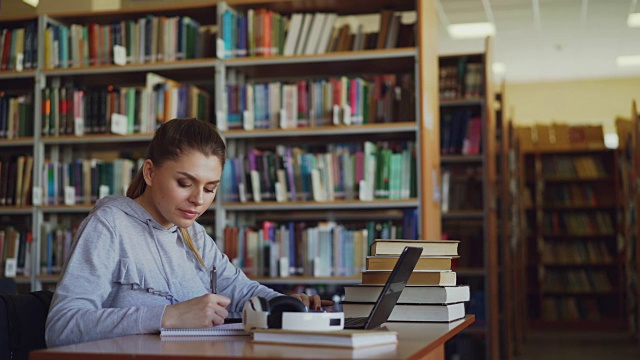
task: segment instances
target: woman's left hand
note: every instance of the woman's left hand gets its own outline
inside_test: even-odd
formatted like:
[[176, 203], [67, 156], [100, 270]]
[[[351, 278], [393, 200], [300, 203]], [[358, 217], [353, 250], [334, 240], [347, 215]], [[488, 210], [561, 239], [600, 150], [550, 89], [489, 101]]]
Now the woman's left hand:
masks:
[[310, 296], [303, 293], [299, 294], [292, 294], [291, 296], [296, 298], [302, 301], [307, 308], [311, 310], [319, 310], [323, 307], [331, 306], [335, 303], [330, 300], [321, 300], [318, 294]]

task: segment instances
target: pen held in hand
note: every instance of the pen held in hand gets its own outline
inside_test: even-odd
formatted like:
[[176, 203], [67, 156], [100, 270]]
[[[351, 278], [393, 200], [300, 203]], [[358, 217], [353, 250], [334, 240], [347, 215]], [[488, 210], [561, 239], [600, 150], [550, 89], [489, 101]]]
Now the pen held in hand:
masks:
[[212, 269], [210, 272], [210, 283], [212, 295], [217, 293], [216, 289], [217, 277], [217, 271], [215, 266], [214, 265]]

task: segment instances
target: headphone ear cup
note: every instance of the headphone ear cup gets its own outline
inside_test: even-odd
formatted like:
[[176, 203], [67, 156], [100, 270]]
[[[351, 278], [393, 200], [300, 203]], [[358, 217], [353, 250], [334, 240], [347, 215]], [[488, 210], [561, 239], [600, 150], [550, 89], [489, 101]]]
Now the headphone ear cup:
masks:
[[302, 301], [294, 297], [288, 296], [279, 296], [273, 298], [269, 300], [269, 307], [270, 311], [267, 320], [269, 328], [280, 329], [282, 328], [282, 312], [306, 312], [307, 310], [306, 306], [302, 302]]

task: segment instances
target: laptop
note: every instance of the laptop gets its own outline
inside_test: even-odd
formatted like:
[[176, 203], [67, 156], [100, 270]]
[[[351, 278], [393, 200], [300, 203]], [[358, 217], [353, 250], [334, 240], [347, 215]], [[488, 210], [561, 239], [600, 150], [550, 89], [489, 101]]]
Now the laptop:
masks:
[[373, 329], [381, 325], [388, 320], [389, 317], [408, 281], [422, 253], [422, 248], [416, 247], [409, 247], [405, 247], [373, 307], [371, 312], [368, 317], [353, 317], [344, 319], [344, 329]]

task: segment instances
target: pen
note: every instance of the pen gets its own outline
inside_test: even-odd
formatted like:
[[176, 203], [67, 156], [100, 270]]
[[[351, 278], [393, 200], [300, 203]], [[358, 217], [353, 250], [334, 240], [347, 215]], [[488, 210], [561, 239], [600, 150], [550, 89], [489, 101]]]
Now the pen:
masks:
[[210, 272], [210, 280], [211, 290], [213, 294], [216, 294], [217, 273], [216, 267], [214, 266], [213, 266], [211, 271]]

